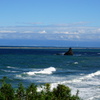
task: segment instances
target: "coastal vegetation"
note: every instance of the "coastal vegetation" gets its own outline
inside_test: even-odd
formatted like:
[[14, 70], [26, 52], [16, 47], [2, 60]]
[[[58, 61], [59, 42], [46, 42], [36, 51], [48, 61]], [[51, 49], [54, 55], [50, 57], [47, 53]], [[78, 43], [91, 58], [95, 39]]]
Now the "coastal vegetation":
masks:
[[4, 78], [0, 80], [2, 84], [1, 83], [0, 90], [0, 100], [80, 100], [79, 96], [78, 95], [79, 90], [78, 92], [77, 90], [77, 93], [74, 95], [71, 94], [71, 89], [68, 87], [64, 85], [60, 84], [58, 84], [58, 86], [51, 91], [50, 88], [50, 84], [48, 83], [44, 85], [44, 89], [40, 90], [42, 91], [37, 91], [38, 87], [38, 86], [32, 83], [27, 87], [25, 88], [23, 84], [21, 83], [19, 83], [17, 88], [13, 88], [11, 84], [10, 84], [5, 81], [6, 79], [6, 77], [2, 77]]

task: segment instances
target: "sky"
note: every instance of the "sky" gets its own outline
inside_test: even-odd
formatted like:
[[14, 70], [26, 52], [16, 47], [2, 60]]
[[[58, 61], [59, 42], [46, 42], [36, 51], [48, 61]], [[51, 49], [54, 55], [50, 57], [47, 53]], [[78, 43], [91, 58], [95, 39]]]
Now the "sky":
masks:
[[100, 0], [0, 0], [0, 46], [55, 46], [72, 47], [70, 46], [77, 47], [100, 47]]

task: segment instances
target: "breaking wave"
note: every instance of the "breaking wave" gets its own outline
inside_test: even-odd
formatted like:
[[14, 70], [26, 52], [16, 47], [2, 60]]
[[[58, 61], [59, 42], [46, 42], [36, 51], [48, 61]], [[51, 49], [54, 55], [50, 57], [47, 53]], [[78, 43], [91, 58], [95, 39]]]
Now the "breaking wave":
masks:
[[30, 80], [34, 79], [30, 76], [34, 76], [40, 74], [38, 75], [43, 74], [51, 74], [56, 71], [56, 68], [52, 67], [48, 67], [50, 68], [47, 68], [36, 71], [23, 72], [22, 74], [16, 75], [17, 78], [26, 79], [32, 79]]
[[100, 100], [100, 95], [96, 95], [98, 96], [91, 97], [86, 100]]
[[78, 62], [74, 62], [74, 64], [78, 64]]
[[20, 71], [16, 71], [6, 70], [1, 70], [5, 72], [14, 73], [18, 72]]
[[92, 77], [100, 75], [100, 71], [96, 71], [98, 72], [92, 73], [86, 76], [88, 78], [92, 78]]
[[[100, 91], [100, 88], [97, 87], [97, 85], [100, 85], [100, 82], [98, 78], [96, 81], [96, 78], [100, 75], [100, 71], [96, 71], [96, 72], [86, 75], [80, 78], [76, 77], [78, 78], [67, 81], [61, 81], [49, 84], [51, 85], [51, 88], [50, 89], [52, 90], [58, 86], [58, 84], [63, 84], [69, 86], [72, 90], [72, 94], [75, 95], [78, 88], [79, 92], [79, 97], [83, 98], [81, 99], [84, 100], [100, 100], [100, 93], [99, 95]], [[38, 89], [36, 90], [40, 91], [45, 88], [44, 86], [42, 87], [38, 87]]]
[[7, 66], [7, 68], [12, 69], [19, 69], [17, 67]]
[[99, 71], [92, 73], [79, 78], [67, 81], [60, 82], [63, 84], [66, 83], [78, 82], [82, 82], [82, 81], [90, 79], [96, 76], [99, 76], [100, 75], [100, 71]]
[[39, 74], [52, 74], [55, 70], [56, 72], [56, 68], [52, 67], [48, 67], [50, 68], [46, 68], [44, 69], [39, 71], [35, 71], [25, 72], [24, 74], [32, 75]]

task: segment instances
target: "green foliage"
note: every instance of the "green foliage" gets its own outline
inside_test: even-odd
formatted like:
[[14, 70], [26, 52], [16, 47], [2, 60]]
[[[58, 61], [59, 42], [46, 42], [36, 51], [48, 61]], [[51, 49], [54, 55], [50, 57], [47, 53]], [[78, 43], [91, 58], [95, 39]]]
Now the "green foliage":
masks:
[[37, 96], [37, 86], [32, 83], [26, 90], [26, 96], [27, 100], [36, 100]]
[[67, 87], [64, 85], [62, 85], [58, 84], [57, 88], [54, 89], [53, 92], [56, 98], [59, 98], [59, 100], [63, 100], [61, 99], [66, 100], [66, 98], [69, 98], [70, 100], [71, 95], [71, 91], [69, 87]]
[[5, 97], [1, 91], [0, 94], [0, 100], [5, 100]]
[[24, 100], [25, 96], [25, 89], [22, 83], [21, 83], [19, 84], [18, 85], [18, 89], [17, 89], [15, 97], [18, 99], [16, 100]]
[[[3, 100], [14, 100], [14, 90], [11, 85], [11, 84], [4, 83], [1, 87], [0, 90], [0, 98], [6, 98]], [[2, 96], [1, 97], [1, 95], [2, 95]]]
[[6, 78], [5, 76], [2, 80], [3, 80], [2, 82], [2, 86], [0, 88], [0, 100], [80, 100], [80, 98], [78, 96], [79, 91], [77, 91], [76, 95], [71, 95], [71, 89], [68, 87], [64, 85], [60, 84], [58, 84], [58, 86], [51, 91], [50, 88], [50, 84], [48, 84], [48, 83], [43, 86], [44, 88], [42, 91], [38, 92], [37, 89], [37, 85], [33, 84], [33, 83], [29, 86], [26, 88], [24, 87], [22, 83], [18, 84], [18, 88], [16, 90], [13, 88], [12, 88], [11, 84], [8, 84], [5, 82]]

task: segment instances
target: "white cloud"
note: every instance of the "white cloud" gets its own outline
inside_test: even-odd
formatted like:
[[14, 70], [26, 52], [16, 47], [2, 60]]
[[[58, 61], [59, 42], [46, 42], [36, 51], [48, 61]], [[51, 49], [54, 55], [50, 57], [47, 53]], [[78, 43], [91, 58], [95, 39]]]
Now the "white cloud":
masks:
[[3, 30], [1, 30], [0, 33], [16, 33], [16, 31], [11, 31], [7, 30], [9, 31]]
[[[16, 39], [14, 38], [19, 39], [19, 38], [22, 39], [40, 39], [55, 40], [83, 40], [81, 41], [90, 40], [99, 40], [100, 38], [100, 28], [98, 27], [81, 27], [77, 26], [77, 27], [73, 25], [71, 27], [62, 25], [56, 26], [58, 25], [54, 26], [55, 25], [51, 26], [53, 25], [49, 26], [50, 25], [46, 26], [27, 26], [11, 27], [0, 27], [0, 38], [4, 39], [7, 38]], [[13, 34], [10, 34], [11, 33]]]
[[97, 33], [95, 34], [99, 33], [100, 35], [100, 28], [99, 28], [92, 30], [92, 33]]
[[65, 31], [66, 32], [62, 31], [55, 31], [52, 33], [63, 34], [69, 34], [69, 32]]
[[32, 31], [21, 31], [23, 32], [19, 32], [22, 33], [35, 33]]
[[47, 33], [44, 29], [43, 31], [39, 31], [38, 33], [42, 34]]

